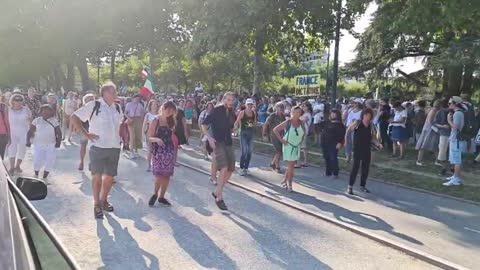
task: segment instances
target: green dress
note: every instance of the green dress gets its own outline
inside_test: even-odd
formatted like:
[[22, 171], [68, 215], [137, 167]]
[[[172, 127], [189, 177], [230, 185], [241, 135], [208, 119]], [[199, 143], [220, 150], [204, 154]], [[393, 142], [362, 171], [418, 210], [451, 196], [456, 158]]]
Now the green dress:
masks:
[[303, 128], [301, 124], [296, 128], [292, 125], [290, 123], [290, 126], [287, 131], [283, 138], [285, 138], [283, 139], [289, 143], [285, 145], [283, 145], [283, 157], [284, 161], [295, 161], [299, 160], [300, 156], [300, 145], [304, 136], [304, 132]]

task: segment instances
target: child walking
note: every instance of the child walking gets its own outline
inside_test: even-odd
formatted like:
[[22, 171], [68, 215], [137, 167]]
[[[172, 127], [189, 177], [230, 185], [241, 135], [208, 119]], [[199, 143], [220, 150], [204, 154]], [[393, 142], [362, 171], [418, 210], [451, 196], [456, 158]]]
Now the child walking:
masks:
[[31, 140], [33, 137], [33, 164], [35, 175], [35, 177], [38, 177], [41, 169], [43, 168], [43, 180], [45, 181], [54, 166], [56, 157], [56, 148], [59, 148], [62, 140], [62, 134], [59, 122], [55, 117], [55, 113], [53, 108], [47, 104], [40, 107], [40, 113], [41, 116], [33, 120], [27, 135], [27, 147], [32, 146]]

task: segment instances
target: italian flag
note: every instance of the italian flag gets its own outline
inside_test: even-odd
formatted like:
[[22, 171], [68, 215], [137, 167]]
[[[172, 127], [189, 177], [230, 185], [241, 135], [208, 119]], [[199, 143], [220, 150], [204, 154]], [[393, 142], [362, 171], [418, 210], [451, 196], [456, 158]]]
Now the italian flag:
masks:
[[146, 80], [143, 87], [140, 90], [140, 95], [146, 97], [144, 98], [148, 99], [154, 94], [154, 90], [155, 86], [153, 82], [152, 76], [147, 68], [144, 68], [141, 74], [143, 79], [144, 78]]

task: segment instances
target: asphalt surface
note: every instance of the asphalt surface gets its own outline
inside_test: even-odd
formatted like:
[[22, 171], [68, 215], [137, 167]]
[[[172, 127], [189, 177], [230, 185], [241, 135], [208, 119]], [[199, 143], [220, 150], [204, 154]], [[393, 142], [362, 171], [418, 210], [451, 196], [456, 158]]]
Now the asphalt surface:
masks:
[[[44, 217], [83, 269], [373, 269], [430, 269], [434, 267], [407, 255], [305, 214], [248, 192], [229, 186], [225, 198], [231, 212], [221, 213], [215, 205], [210, 193], [213, 188], [205, 175], [183, 167], [177, 167], [167, 197], [173, 204], [172, 208], [148, 207], [147, 202], [153, 190], [152, 176], [145, 171], [146, 163], [144, 159], [133, 161], [122, 157], [117, 182], [112, 191], [110, 201], [116, 208], [114, 213], [99, 221], [93, 218], [90, 175], [76, 171], [79, 146], [68, 144], [59, 150], [56, 168], [50, 178], [49, 195], [44, 201], [34, 202], [35, 206]], [[31, 158], [28, 154], [24, 167], [24, 175], [31, 171]]]
[[[300, 204], [314, 212], [318, 212], [354, 226], [364, 229], [376, 234], [471, 269], [480, 269], [480, 263], [478, 259], [480, 252], [480, 206], [378, 182], [370, 181], [368, 187], [372, 193], [366, 194], [356, 191], [357, 196], [347, 196], [345, 192], [348, 180], [346, 175], [342, 175], [337, 180], [323, 176], [323, 169], [312, 167], [295, 170], [295, 179], [294, 188], [297, 192], [289, 194], [279, 185], [284, 176], [271, 171], [269, 167], [271, 158], [260, 155], [253, 155], [250, 171], [251, 175], [245, 178], [234, 174], [233, 179], [242, 184], [265, 193], [276, 196], [282, 200]], [[185, 163], [209, 170], [209, 162], [202, 160], [203, 156], [198, 152], [198, 141], [193, 141], [189, 150], [182, 153], [181, 158]], [[240, 153], [237, 149], [236, 156], [238, 162]]]

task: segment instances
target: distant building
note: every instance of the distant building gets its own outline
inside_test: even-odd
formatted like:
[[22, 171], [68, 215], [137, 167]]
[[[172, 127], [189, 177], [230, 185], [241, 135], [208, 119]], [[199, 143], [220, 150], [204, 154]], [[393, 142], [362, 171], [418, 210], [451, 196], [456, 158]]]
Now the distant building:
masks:
[[301, 62], [301, 64], [312, 64], [316, 62], [323, 63], [327, 63], [328, 57], [327, 51], [321, 52], [315, 51], [315, 52], [308, 54], [309, 53], [304, 53], [304, 56]]

